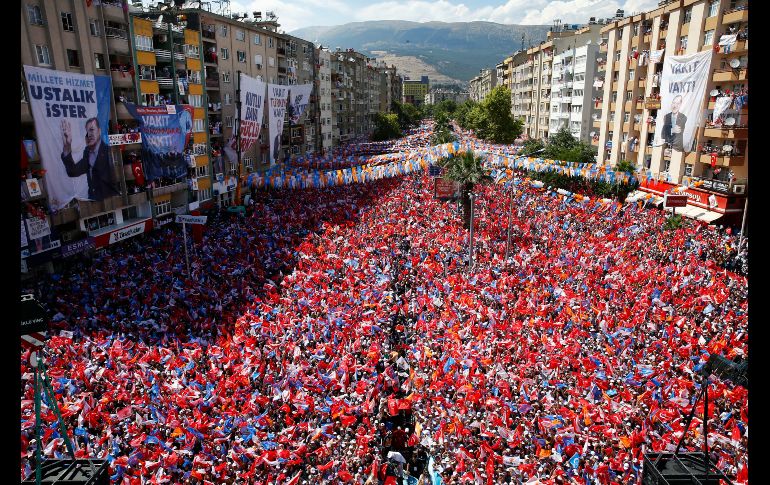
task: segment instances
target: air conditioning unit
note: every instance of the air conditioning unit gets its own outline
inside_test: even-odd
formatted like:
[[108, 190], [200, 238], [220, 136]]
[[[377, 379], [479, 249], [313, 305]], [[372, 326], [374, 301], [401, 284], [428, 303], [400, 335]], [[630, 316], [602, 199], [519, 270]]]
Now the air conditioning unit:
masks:
[[733, 193], [738, 194], [745, 194], [746, 187], [745, 184], [742, 184], [738, 185], [734, 185], [733, 188]]

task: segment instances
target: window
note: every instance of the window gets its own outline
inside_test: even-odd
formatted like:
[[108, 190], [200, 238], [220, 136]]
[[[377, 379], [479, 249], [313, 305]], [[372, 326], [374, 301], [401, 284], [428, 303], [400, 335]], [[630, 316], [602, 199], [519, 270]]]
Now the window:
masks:
[[717, 16], [718, 12], [719, 12], [720, 0], [715, 0], [710, 3], [709, 8], [708, 17], [713, 17]]
[[630, 69], [629, 71], [629, 75], [628, 79], [630, 80], [634, 80], [635, 78], [635, 69]]
[[236, 30], [236, 40], [243, 41], [245, 41], [245, 31], [241, 30]]
[[612, 102], [616, 102], [617, 100], [617, 91], [613, 91], [612, 94]]
[[273, 48], [274, 46], [274, 39], [271, 37], [269, 37], [268, 40], [268, 46], [269, 48]]
[[222, 47], [221, 50], [221, 55], [220, 57], [224, 60], [230, 59], [229, 58], [229, 49], [224, 47]]
[[187, 57], [195, 58], [199, 58], [200, 56], [199, 50], [199, 46], [195, 45], [190, 45], [186, 44], [184, 47], [185, 49], [185, 53]]
[[682, 24], [686, 24], [690, 22], [692, 17], [692, 7], [688, 7], [684, 10], [684, 14]]
[[713, 30], [709, 30], [704, 33], [704, 37], [703, 46], [708, 46], [712, 45], [715, 31], [712, 29]]
[[251, 158], [247, 158], [243, 160], [244, 166], [247, 172], [253, 172], [254, 168], [253, 167], [253, 161]]
[[685, 171], [684, 175], [687, 176], [692, 176], [693, 170], [693, 165], [691, 164], [685, 164]]
[[259, 34], [254, 34], [254, 44], [256, 45], [260, 45], [261, 43], [261, 39]]
[[100, 24], [98, 20], [96, 19], [89, 19], [89, 29], [90, 35], [97, 37], [101, 36], [100, 35]]
[[29, 23], [33, 25], [44, 25], [41, 9], [39, 5], [28, 5], [27, 8]]
[[95, 60], [95, 68], [98, 69], [102, 70], [106, 69], [104, 55], [100, 53], [96, 53], [94, 54]]
[[48, 53], [48, 45], [39, 45], [35, 44], [35, 54], [37, 57], [37, 63], [42, 66], [51, 66], [51, 57]]
[[189, 84], [190, 83], [197, 84], [201, 84], [201, 75], [200, 71], [196, 70], [187, 70], [187, 75]]
[[623, 122], [626, 123], [628, 123], [630, 120], [630, 114], [625, 112]]
[[131, 207], [123, 208], [122, 210], [123, 220], [124, 222], [138, 218], [136, 206], [129, 206]]
[[228, 26], [226, 25], [221, 25], [220, 31], [220, 35], [223, 37], [227, 37], [228, 30]]
[[161, 216], [167, 214], [171, 212], [171, 203], [170, 199], [162, 202], [157, 202], [154, 204], [154, 208], [153, 212], [155, 217]]
[[275, 67], [275, 58], [270, 56], [269, 55], [268, 61], [269, 61], [268, 63], [270, 67]]
[[633, 36], [638, 36], [639, 32], [639, 26], [640, 26], [638, 22], [633, 25]]
[[136, 35], [135, 38], [136, 42], [135, 42], [137, 50], [146, 51], [153, 51], [153, 42], [152, 37], [144, 36], [140, 35]]
[[633, 92], [631, 91], [627, 91], [626, 94], [625, 99], [626, 101], [630, 101], [632, 100]]
[[155, 66], [139, 65], [139, 76], [140, 80], [152, 81], [156, 79], [156, 75]]
[[684, 51], [687, 47], [688, 36], [681, 36], [679, 41], [680, 49], [680, 50]]
[[223, 71], [222, 74], [222, 81], [226, 83], [230, 83], [230, 71]]
[[209, 175], [208, 170], [208, 165], [203, 165], [195, 168], [195, 176], [198, 177], [205, 177]]
[[80, 67], [80, 63], [79, 54], [77, 50], [69, 49], [66, 50], [67, 54], [68, 66], [73, 67]]
[[262, 69], [262, 64], [263, 60], [262, 55], [258, 54], [254, 56], [254, 62], [258, 69]]
[[193, 131], [196, 132], [203, 132], [204, 130], [204, 121], [201, 119], [193, 119]]
[[[115, 224], [115, 212], [110, 212], [108, 213], [99, 215], [88, 218], [84, 220], [85, 229], [90, 232], [99, 230], [99, 229], [111, 226]], [[135, 213], [135, 206], [132, 206]]]
[[668, 172], [670, 168], [671, 161], [670, 159], [666, 159], [665, 161], [664, 168], [664, 172]]
[[231, 93], [227, 92], [225, 93], [224, 94], [224, 103], [222, 103], [226, 106], [228, 106], [232, 104], [232, 97]]
[[615, 55], [615, 61], [619, 61], [620, 59], [620, 52], [616, 52]]
[[74, 25], [71, 13], [67, 12], [61, 12], [62, 27], [64, 31], [74, 32]]
[[246, 63], [246, 53], [247, 52], [238, 50], [237, 53], [237, 58], [238, 62], [245, 63]]
[[143, 93], [142, 96], [142, 105], [145, 106], [158, 106], [159, 104], [158, 97], [159, 96], [153, 93]]

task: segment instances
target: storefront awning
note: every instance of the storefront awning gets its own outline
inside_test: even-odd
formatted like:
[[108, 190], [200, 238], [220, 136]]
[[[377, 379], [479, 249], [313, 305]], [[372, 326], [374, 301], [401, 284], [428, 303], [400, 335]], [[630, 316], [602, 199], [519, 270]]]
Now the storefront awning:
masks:
[[[691, 219], [702, 221], [710, 223], [723, 216], [724, 214], [691, 205], [685, 207], [677, 208], [677, 214], [682, 215]], [[672, 209], [667, 209], [665, 210], [669, 211]]]

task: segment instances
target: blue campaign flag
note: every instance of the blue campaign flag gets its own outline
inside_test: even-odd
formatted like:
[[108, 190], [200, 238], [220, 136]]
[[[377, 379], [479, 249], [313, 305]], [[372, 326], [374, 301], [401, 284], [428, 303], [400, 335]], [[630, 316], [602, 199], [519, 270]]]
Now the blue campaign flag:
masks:
[[579, 466], [580, 454], [576, 452], [568, 461], [567, 463], [569, 464], [571, 468], [575, 468], [575, 469]]
[[185, 157], [184, 151], [192, 134], [192, 127], [193, 107], [189, 105], [139, 106], [132, 103], [125, 103], [127, 110], [138, 121], [140, 131], [142, 135], [142, 157], [145, 179], [149, 182], [161, 177], [178, 178], [187, 175], [188, 163]]
[[455, 364], [455, 359], [451, 357], [449, 357], [444, 365], [443, 370], [444, 373], [446, 373], [450, 370], [451, 366]]

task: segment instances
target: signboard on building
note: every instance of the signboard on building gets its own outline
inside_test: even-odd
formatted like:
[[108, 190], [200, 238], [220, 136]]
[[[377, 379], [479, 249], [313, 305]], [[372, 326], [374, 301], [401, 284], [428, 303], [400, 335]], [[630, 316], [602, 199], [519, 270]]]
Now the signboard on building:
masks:
[[26, 219], [27, 232], [29, 239], [35, 240], [51, 234], [50, 226], [49, 226], [47, 218], [40, 218], [29, 215]]
[[81, 253], [94, 248], [95, 247], [93, 238], [88, 237], [77, 241], [72, 241], [67, 243], [62, 246], [61, 252], [61, 256], [66, 258], [76, 254]]
[[141, 143], [143, 139], [140, 132], [133, 133], [113, 134], [109, 135], [109, 144], [112, 146], [116, 146], [132, 144]]
[[442, 178], [434, 178], [434, 198], [441, 200], [458, 200], [461, 196], [461, 183]]
[[37, 197], [42, 195], [42, 191], [38, 181], [35, 177], [26, 179], [26, 183], [29, 195], [29, 197]]
[[682, 195], [668, 194], [668, 193], [664, 195], [664, 208], [686, 207], [689, 199], [687, 195]]
[[144, 220], [94, 237], [94, 246], [97, 248], [102, 248], [135, 236], [151, 230], [153, 226], [152, 219], [149, 218]]
[[[73, 199], [88, 200], [102, 200], [107, 197], [119, 194], [109, 154], [108, 127], [112, 91], [110, 77], [61, 71], [24, 65], [24, 71], [28, 87], [30, 108], [33, 116], [42, 166], [46, 173], [45, 180], [51, 210], [60, 210]], [[88, 162], [91, 153], [97, 153], [92, 167]]]
[[205, 224], [207, 220], [207, 216], [180, 215], [176, 215], [175, 222], [179, 223], [194, 224]]

